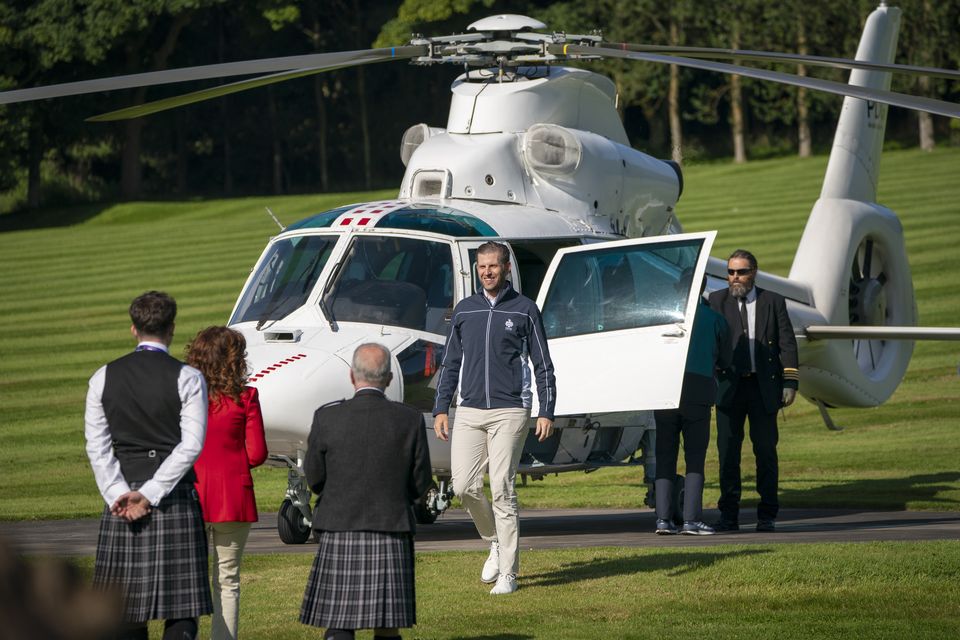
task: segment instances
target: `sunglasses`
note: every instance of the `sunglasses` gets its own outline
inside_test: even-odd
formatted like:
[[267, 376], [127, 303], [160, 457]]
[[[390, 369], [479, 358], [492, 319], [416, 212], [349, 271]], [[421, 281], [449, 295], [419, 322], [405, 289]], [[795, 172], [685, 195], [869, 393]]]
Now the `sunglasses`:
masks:
[[729, 276], [737, 275], [744, 276], [748, 275], [753, 272], [753, 268], [730, 269], [729, 267], [727, 270]]

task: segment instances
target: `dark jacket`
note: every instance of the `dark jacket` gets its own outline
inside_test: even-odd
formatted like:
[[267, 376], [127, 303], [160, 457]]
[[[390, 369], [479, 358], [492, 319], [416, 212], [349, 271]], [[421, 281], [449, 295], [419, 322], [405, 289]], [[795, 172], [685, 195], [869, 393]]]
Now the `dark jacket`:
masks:
[[304, 468], [308, 486], [318, 497], [313, 522], [313, 529], [331, 531], [413, 532], [416, 526], [412, 506], [432, 485], [431, 466], [422, 413], [415, 408], [386, 399], [382, 393], [374, 389], [363, 389], [351, 399], [322, 407], [316, 411], [309, 439]]
[[[774, 413], [781, 407], [783, 387], [798, 389], [798, 364], [797, 345], [793, 327], [787, 312], [784, 298], [776, 293], [756, 288], [757, 295], [755, 311], [755, 344], [754, 363], [756, 367], [757, 382], [767, 413]], [[731, 329], [731, 337], [734, 348], [742, 333], [737, 299], [730, 295], [729, 288], [710, 293], [709, 300], [710, 307], [724, 316]], [[744, 372], [739, 372], [732, 367], [718, 374], [719, 390], [717, 406], [728, 407], [733, 402], [739, 380]]]
[[533, 364], [539, 402], [538, 416], [553, 419], [556, 399], [556, 383], [539, 309], [533, 301], [517, 293], [508, 281], [492, 305], [482, 291], [464, 299], [455, 307], [441, 365], [433, 414], [447, 414], [459, 381], [461, 405], [478, 409], [523, 408], [523, 371], [528, 354]]
[[730, 330], [724, 317], [710, 308], [706, 300], [700, 298], [696, 309], [686, 361], [680, 403], [711, 405], [716, 404], [717, 394], [716, 371], [730, 368], [732, 361], [732, 352]]

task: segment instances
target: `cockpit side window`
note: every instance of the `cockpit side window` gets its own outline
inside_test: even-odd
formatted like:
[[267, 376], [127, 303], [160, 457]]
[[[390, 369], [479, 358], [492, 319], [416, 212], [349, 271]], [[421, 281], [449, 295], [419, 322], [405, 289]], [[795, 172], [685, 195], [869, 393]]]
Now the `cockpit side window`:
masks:
[[312, 235], [287, 238], [275, 242], [242, 296], [236, 312], [231, 320], [231, 324], [252, 321], [262, 322], [281, 319], [304, 304], [313, 288], [337, 241], [337, 236], [320, 236]]
[[354, 239], [337, 278], [324, 297], [325, 307], [331, 311], [336, 321], [362, 322], [398, 326], [443, 335], [447, 332], [444, 320], [453, 303], [453, 276], [452, 253], [448, 243], [390, 236], [363, 236]]

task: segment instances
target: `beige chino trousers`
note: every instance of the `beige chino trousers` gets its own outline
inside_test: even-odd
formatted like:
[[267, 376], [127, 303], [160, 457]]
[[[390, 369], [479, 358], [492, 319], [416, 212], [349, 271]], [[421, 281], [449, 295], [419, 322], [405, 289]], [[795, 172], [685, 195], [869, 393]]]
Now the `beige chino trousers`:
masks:
[[236, 640], [238, 632], [240, 586], [240, 568], [243, 551], [253, 523], [247, 522], [221, 522], [219, 523], [207, 523], [213, 566], [211, 574], [213, 603], [214, 610], [211, 622], [211, 640]]
[[[528, 431], [527, 420], [530, 414], [528, 409], [520, 408], [491, 409], [487, 410], [461, 406], [457, 408], [451, 436], [451, 460], [453, 489], [472, 518], [479, 534], [487, 542], [499, 542], [499, 569], [501, 575], [519, 573], [519, 515], [515, 484], [516, 472]], [[492, 503], [487, 498], [483, 489], [483, 478], [485, 471], [489, 472]]]

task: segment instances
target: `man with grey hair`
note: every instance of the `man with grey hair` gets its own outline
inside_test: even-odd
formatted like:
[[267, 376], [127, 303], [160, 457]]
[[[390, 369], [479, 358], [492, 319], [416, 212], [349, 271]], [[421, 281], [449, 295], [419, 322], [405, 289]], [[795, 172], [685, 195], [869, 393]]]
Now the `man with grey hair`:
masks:
[[356, 388], [357, 380], [368, 383], [369, 385], [382, 391], [387, 387], [392, 379], [390, 351], [385, 347], [377, 343], [366, 343], [358, 347], [353, 354], [351, 369], [351, 381]]
[[[528, 357], [533, 363], [539, 402], [537, 410], [536, 434], [541, 442], [552, 434], [556, 393], [555, 379], [539, 309], [533, 301], [515, 291], [507, 279], [511, 266], [507, 245], [490, 241], [477, 248], [477, 268], [482, 290], [458, 303], [453, 312], [450, 331], [442, 360], [433, 412], [435, 433], [442, 441], [451, 437], [447, 414], [459, 383], [460, 399], [451, 444], [452, 485], [472, 518], [481, 537], [492, 546], [481, 572], [481, 582], [495, 583], [490, 595], [502, 595], [516, 592], [519, 563], [519, 517], [515, 483], [516, 471], [529, 430], [526, 423], [532, 412], [524, 384]], [[484, 471], [489, 471], [492, 505], [483, 492]]]
[[353, 637], [356, 629], [374, 628], [374, 638], [398, 637], [398, 630], [416, 623], [414, 581], [414, 504], [432, 485], [431, 466], [423, 416], [418, 409], [387, 399], [384, 392], [392, 379], [390, 351], [378, 343], [365, 343], [355, 349], [350, 376], [355, 392], [354, 398], [325, 405], [315, 412], [304, 464], [307, 483], [318, 497], [312, 522], [319, 545], [306, 588], [300, 618], [302, 623], [327, 629], [324, 637], [339, 640]]

